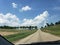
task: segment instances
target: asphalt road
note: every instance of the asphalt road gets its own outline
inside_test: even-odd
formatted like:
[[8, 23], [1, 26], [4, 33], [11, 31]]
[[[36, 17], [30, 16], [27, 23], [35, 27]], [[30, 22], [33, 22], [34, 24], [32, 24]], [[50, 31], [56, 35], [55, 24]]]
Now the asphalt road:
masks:
[[58, 37], [54, 35], [44, 32], [40, 31], [42, 30], [36, 30], [38, 31], [33, 34], [25, 38], [18, 41], [14, 43], [15, 45], [22, 44], [28, 44], [38, 42], [42, 42], [51, 41], [55, 41], [60, 40], [60, 37]]

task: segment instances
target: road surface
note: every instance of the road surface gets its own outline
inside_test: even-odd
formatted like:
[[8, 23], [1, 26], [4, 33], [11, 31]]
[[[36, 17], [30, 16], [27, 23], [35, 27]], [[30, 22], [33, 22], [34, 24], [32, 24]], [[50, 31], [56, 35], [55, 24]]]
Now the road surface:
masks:
[[14, 43], [15, 45], [22, 44], [28, 44], [36, 42], [42, 42], [51, 41], [55, 41], [60, 40], [60, 37], [55, 36], [51, 34], [44, 32], [43, 32], [40, 30], [38, 30], [38, 31], [31, 35], [25, 38], [18, 41]]

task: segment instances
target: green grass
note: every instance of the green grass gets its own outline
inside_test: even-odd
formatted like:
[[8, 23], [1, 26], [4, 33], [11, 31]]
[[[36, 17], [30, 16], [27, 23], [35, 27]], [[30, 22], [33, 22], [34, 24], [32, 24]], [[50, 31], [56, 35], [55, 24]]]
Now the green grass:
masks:
[[10, 35], [6, 36], [4, 36], [5, 38], [11, 42], [17, 41], [28, 36], [29, 35], [30, 35], [37, 31], [38, 30], [20, 30], [20, 33]]
[[60, 36], [60, 24], [58, 25], [56, 25], [44, 28], [41, 29], [42, 31], [47, 32], [53, 34], [57, 36]]

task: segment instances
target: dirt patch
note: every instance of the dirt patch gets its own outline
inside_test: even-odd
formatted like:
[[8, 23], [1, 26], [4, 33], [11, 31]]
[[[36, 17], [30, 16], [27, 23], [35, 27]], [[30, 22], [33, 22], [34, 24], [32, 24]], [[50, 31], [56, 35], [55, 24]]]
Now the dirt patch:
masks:
[[0, 32], [0, 35], [7, 36], [5, 35], [10, 35], [18, 33], [19, 32]]

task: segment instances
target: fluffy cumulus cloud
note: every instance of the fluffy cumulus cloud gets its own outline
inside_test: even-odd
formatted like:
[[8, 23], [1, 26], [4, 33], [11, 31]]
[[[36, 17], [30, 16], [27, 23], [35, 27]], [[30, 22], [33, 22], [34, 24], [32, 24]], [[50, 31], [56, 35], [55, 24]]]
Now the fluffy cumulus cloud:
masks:
[[27, 26], [25, 25], [31, 26], [29, 25], [37, 26], [41, 25], [43, 22], [43, 26], [47, 25], [46, 24], [46, 21], [49, 14], [48, 15], [48, 11], [44, 11], [43, 13], [38, 15], [33, 19], [24, 19], [22, 24], [20, 25], [24, 25]]
[[23, 6], [25, 7], [22, 7], [21, 11], [26, 11], [31, 10], [31, 7], [27, 6]]
[[0, 25], [4, 25], [13, 26], [19, 26], [20, 24], [19, 20], [16, 15], [10, 14], [12, 13], [8, 13], [4, 15], [5, 14], [0, 13]]
[[17, 8], [17, 4], [16, 3], [12, 3], [13, 8]]
[[[36, 16], [35, 18], [31, 19], [26, 19], [26, 18], [22, 20], [18, 20], [20, 19], [15, 15], [10, 13], [5, 14], [5, 15], [1, 13], [0, 14], [0, 25], [4, 25], [13, 26], [31, 26], [29, 25], [34, 26], [41, 26], [43, 23], [43, 26], [45, 26], [47, 21], [47, 18], [49, 14], [48, 15], [48, 11], [44, 11], [43, 13]], [[21, 24], [21, 22], [22, 22], [22, 23]]]

